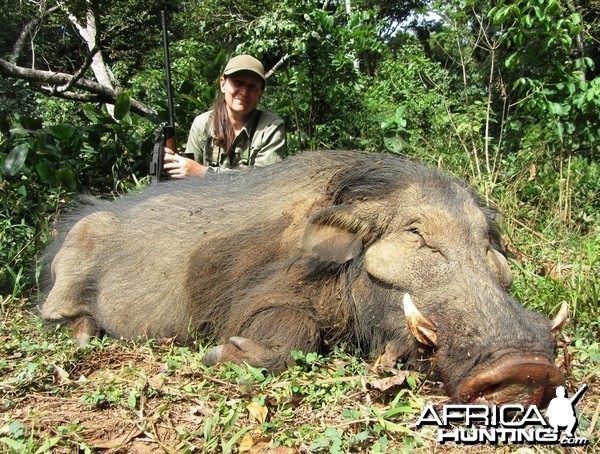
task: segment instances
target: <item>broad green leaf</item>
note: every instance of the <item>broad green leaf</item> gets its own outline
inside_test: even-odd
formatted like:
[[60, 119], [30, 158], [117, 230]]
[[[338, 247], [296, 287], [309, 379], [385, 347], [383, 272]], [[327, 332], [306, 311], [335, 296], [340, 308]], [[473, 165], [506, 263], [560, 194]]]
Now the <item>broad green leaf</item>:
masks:
[[14, 147], [9, 153], [3, 164], [2, 170], [3, 174], [9, 176], [13, 176], [17, 174], [21, 169], [24, 165], [29, 149], [29, 144], [23, 143]]
[[549, 109], [551, 112], [552, 113], [559, 116], [564, 114], [564, 110], [562, 105], [559, 103], [550, 102], [549, 104], [548, 102]]
[[94, 106], [90, 104], [87, 104], [83, 106], [82, 110], [84, 114], [92, 123], [92, 124], [96, 124], [100, 123], [96, 110]]
[[132, 391], [129, 396], [128, 399], [128, 403], [130, 408], [135, 409], [137, 408], [138, 396], [138, 395], [137, 391]]
[[356, 410], [347, 410], [349, 409], [342, 411], [342, 417], [346, 419], [356, 420], [360, 419], [364, 416], [363, 415], [360, 411]]
[[74, 132], [74, 128], [72, 126], [64, 124], [60, 124], [62, 125], [57, 125], [53, 127], [52, 128], [52, 134], [57, 138], [61, 140], [65, 140], [69, 139], [73, 136]]
[[506, 59], [504, 63], [505, 67], [510, 68], [513, 61], [517, 56], [517, 53], [513, 53]]
[[59, 443], [61, 439], [61, 437], [53, 437], [48, 439], [47, 439], [43, 445], [34, 453], [36, 454], [40, 454], [51, 451], [51, 449]]
[[25, 452], [26, 445], [23, 443], [12, 439], [6, 438], [0, 438], [0, 443], [4, 443], [5, 444], [17, 452]]
[[43, 181], [51, 181], [54, 177], [54, 166], [47, 161], [40, 161], [35, 166], [35, 170], [42, 180]]
[[74, 173], [72, 169], [67, 168], [58, 169], [55, 173], [55, 176], [58, 182], [67, 188], [71, 191], [75, 191], [77, 189], [77, 185], [76, 178]]
[[129, 94], [126, 92], [121, 92], [117, 97], [115, 103], [114, 115], [117, 120], [122, 120], [129, 111], [131, 106], [131, 102]]

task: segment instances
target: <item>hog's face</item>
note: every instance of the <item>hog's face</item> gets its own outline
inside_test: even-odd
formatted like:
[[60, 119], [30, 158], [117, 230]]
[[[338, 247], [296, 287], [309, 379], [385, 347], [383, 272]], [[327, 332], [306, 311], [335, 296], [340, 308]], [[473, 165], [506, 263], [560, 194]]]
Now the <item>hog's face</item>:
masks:
[[[438, 185], [435, 181], [428, 185], [418, 184], [403, 188], [384, 201], [360, 201], [326, 210], [314, 216], [307, 242], [316, 255], [340, 264], [360, 256], [370, 286], [385, 288], [385, 292], [371, 292], [386, 300], [377, 303], [404, 309], [407, 326], [418, 341], [433, 348], [439, 373], [450, 395], [457, 400], [493, 404], [514, 403], [541, 404], [553, 395], [554, 387], [564, 382], [563, 374], [552, 364], [554, 345], [549, 321], [523, 308], [507, 291], [512, 281], [512, 275], [501, 248], [496, 225], [478, 204], [469, 190], [457, 184], [445, 182]], [[401, 338], [406, 331], [405, 326], [397, 331]], [[414, 342], [409, 339], [395, 339], [396, 342]], [[387, 315], [398, 321], [391, 310]], [[336, 241], [323, 241], [327, 237]]]

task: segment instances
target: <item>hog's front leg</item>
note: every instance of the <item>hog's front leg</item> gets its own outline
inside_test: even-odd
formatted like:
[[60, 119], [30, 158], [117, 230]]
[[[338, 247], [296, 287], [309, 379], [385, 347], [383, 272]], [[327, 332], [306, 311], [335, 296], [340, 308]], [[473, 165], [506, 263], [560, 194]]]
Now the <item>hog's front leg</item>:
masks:
[[292, 364], [291, 350], [298, 350], [306, 352], [316, 351], [320, 343], [319, 331], [316, 322], [310, 314], [289, 308], [275, 308], [261, 312], [256, 315], [244, 326], [237, 336], [229, 337], [226, 342], [209, 350], [202, 359], [203, 363], [210, 366], [221, 362], [246, 363], [254, 367], [263, 367], [269, 370], [281, 370]]

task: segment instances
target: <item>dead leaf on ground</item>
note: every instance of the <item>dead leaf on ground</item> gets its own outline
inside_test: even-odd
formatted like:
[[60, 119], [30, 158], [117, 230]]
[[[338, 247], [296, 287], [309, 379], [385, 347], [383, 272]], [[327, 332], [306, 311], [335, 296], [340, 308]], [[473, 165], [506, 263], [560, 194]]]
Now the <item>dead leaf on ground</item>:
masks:
[[88, 443], [91, 447], [99, 449], [111, 449], [120, 447], [126, 444], [130, 441], [143, 433], [140, 429], [136, 427], [132, 427], [130, 431], [126, 433], [110, 439], [97, 439], [89, 441]]
[[397, 374], [392, 376], [374, 380], [369, 383], [371, 387], [375, 388], [381, 391], [386, 391], [394, 386], [398, 386], [403, 384], [410, 373], [409, 371], [397, 371]]
[[251, 454], [262, 454], [268, 452], [268, 446], [271, 441], [271, 437], [265, 437], [255, 440], [250, 434], [246, 434], [242, 439], [241, 443], [238, 447], [239, 452], [247, 452]]
[[280, 446], [280, 447], [271, 448], [265, 451], [264, 454], [294, 454], [298, 452], [299, 451], [293, 448], [284, 447]]
[[271, 437], [266, 437], [256, 440], [249, 434], [246, 434], [238, 447], [239, 452], [246, 452], [250, 454], [294, 454], [298, 452], [296, 449], [282, 446], [276, 447], [268, 447], [271, 442]]
[[252, 417], [260, 423], [265, 423], [268, 411], [267, 407], [262, 406], [254, 402], [247, 405], [247, 409]]
[[373, 368], [376, 373], [389, 372], [395, 372], [397, 371], [396, 367], [399, 356], [397, 349], [392, 343], [388, 343], [383, 354], [378, 357], [375, 363]]
[[246, 433], [243, 437], [238, 447], [239, 452], [250, 452], [250, 451], [255, 445], [255, 441], [251, 434]]
[[162, 392], [166, 381], [166, 374], [162, 373], [159, 373], [148, 378], [148, 385], [153, 389], [159, 392]]

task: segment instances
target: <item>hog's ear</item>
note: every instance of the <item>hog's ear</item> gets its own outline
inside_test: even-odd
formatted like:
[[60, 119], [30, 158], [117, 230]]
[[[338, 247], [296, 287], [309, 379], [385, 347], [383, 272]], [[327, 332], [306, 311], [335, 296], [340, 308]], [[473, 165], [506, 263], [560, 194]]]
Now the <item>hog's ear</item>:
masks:
[[507, 290], [512, 286], [513, 276], [505, 256], [494, 248], [491, 248], [488, 252], [487, 257], [488, 263], [491, 268], [498, 278], [502, 286]]
[[552, 331], [552, 337], [556, 340], [562, 330], [568, 319], [569, 315], [569, 306], [567, 302], [563, 300], [560, 309], [555, 317], [552, 321], [551, 329]]
[[363, 239], [370, 229], [369, 223], [360, 218], [353, 212], [353, 207], [346, 205], [340, 205], [319, 211], [310, 219], [309, 224], [303, 238], [303, 249], [308, 255], [329, 263], [343, 264], [357, 257], [363, 248]]
[[488, 264], [499, 280], [502, 286], [507, 290], [511, 287], [513, 279], [512, 273], [508, 264], [506, 257], [508, 252], [503, 240], [498, 223], [500, 219], [499, 213], [494, 209], [483, 206], [480, 207], [486, 217], [488, 226], [487, 231], [490, 247], [487, 254], [487, 258]]

